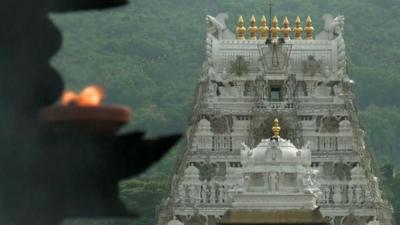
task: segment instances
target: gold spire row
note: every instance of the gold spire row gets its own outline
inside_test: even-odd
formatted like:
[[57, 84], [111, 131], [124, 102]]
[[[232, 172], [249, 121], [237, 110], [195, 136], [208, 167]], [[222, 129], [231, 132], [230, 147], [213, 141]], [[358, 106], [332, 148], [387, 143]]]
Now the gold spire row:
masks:
[[283, 23], [282, 33], [283, 33], [285, 41], [286, 40], [290, 40], [290, 35], [289, 37], [291, 30], [292, 29], [288, 26], [290, 25], [289, 21], [287, 17], [285, 17]]
[[313, 33], [314, 29], [312, 24], [312, 20], [310, 16], [308, 16], [306, 22], [306, 26], [304, 30], [305, 30], [306, 34], [306, 40], [312, 40], [313, 38]]
[[302, 39], [302, 35], [303, 29], [301, 26], [301, 20], [299, 16], [297, 16], [295, 22], [295, 29], [294, 27], [293, 31], [295, 34], [295, 40], [300, 40]]
[[270, 27], [271, 36], [273, 40], [279, 38], [279, 35], [280, 29], [278, 25], [279, 22], [278, 21], [277, 17], [275, 16], [272, 21], [271, 28]]
[[290, 27], [290, 22], [288, 17], [284, 17], [282, 24], [282, 28], [279, 27], [279, 21], [276, 16], [272, 19], [270, 29], [267, 25], [267, 20], [265, 16], [262, 16], [260, 23], [260, 27], [257, 27], [257, 21], [254, 15], [252, 15], [249, 21], [250, 26], [246, 29], [243, 17], [241, 16], [239, 17], [236, 28], [236, 36], [237, 40], [245, 40], [247, 35], [248, 40], [257, 40], [257, 35], [259, 40], [266, 40], [270, 35], [273, 40], [280, 38], [282, 33], [282, 37], [286, 40], [290, 40], [292, 35], [294, 40], [301, 40], [303, 35], [304, 30], [306, 40], [313, 40], [313, 36], [314, 28], [312, 22], [312, 20], [310, 16], [307, 17], [305, 26], [303, 29], [301, 20], [299, 16], [296, 17], [293, 28]]
[[276, 117], [273, 122], [272, 130], [273, 136], [271, 137], [276, 139], [280, 137], [280, 133], [281, 129], [279, 125], [279, 121]]
[[246, 28], [244, 26], [244, 20], [242, 16], [240, 16], [238, 20], [236, 31], [236, 36], [238, 40], [245, 40], [245, 34]]
[[261, 19], [261, 24], [259, 29], [260, 35], [260, 39], [264, 40], [268, 38], [268, 35], [269, 29], [267, 25], [267, 21], [265, 16], [263, 15]]
[[248, 29], [249, 35], [249, 39], [251, 40], [255, 40], [257, 39], [257, 35], [258, 29], [256, 25], [256, 20], [254, 16], [255, 15], [253, 15], [250, 20], [250, 27]]

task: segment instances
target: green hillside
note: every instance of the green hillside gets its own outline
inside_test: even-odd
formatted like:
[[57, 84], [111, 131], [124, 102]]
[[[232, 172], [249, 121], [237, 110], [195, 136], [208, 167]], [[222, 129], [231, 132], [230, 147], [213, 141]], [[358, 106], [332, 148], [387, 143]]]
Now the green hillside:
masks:
[[[183, 131], [191, 103], [196, 83], [201, 73], [201, 67], [204, 57], [204, 44], [206, 32], [205, 15], [214, 15], [218, 12], [227, 12], [230, 16], [229, 24], [232, 29], [239, 15], [243, 15], [247, 21], [253, 13], [258, 19], [266, 10], [266, 1], [256, 0], [148, 0], [144, 1], [132, 1], [129, 6], [108, 11], [96, 11], [52, 16], [57, 25], [62, 29], [64, 40], [62, 51], [53, 59], [53, 64], [63, 75], [68, 88], [77, 90], [89, 84], [96, 83], [105, 86], [107, 91], [107, 102], [130, 105], [134, 110], [133, 122], [129, 128], [146, 130], [150, 135], [179, 132]], [[317, 33], [321, 29], [323, 22], [321, 15], [328, 12], [334, 15], [342, 14], [346, 16], [345, 27], [345, 35], [350, 75], [356, 82], [355, 89], [364, 125], [367, 131], [368, 138], [378, 162], [382, 165], [388, 163], [395, 165], [400, 158], [398, 137], [400, 133], [400, 102], [397, 97], [400, 96], [400, 59], [400, 31], [399, 27], [400, 15], [400, 5], [397, 0], [365, 0], [359, 1], [337, 0], [274, 0], [274, 14], [280, 17], [287, 16], [292, 20], [298, 15], [304, 18], [308, 15], [312, 16]], [[141, 178], [130, 180], [122, 185], [121, 195], [130, 206], [141, 209], [145, 216], [133, 223], [139, 225], [151, 224], [154, 219], [154, 208], [166, 190], [168, 177], [173, 170], [174, 156], [173, 151], [166, 159]], [[400, 184], [400, 177], [387, 180], [387, 195], [395, 201], [397, 195], [393, 190], [394, 184]]]

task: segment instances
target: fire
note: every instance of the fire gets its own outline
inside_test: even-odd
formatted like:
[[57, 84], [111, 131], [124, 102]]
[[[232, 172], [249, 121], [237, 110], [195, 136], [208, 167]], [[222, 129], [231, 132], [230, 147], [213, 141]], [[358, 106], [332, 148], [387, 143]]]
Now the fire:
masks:
[[96, 106], [100, 105], [104, 97], [104, 89], [101, 87], [96, 85], [92, 85], [83, 89], [80, 93], [76, 93], [72, 91], [65, 91], [62, 96], [61, 104], [64, 106], [68, 106], [72, 105], [79, 106]]

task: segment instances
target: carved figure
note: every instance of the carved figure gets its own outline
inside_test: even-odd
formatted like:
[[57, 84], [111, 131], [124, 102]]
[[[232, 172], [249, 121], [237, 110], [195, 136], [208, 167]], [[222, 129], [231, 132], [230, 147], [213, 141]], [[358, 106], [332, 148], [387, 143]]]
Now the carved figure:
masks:
[[286, 82], [286, 95], [289, 100], [293, 100], [295, 96], [296, 90], [296, 79], [295, 74], [291, 74], [290, 76], [289, 74], [288, 80]]
[[307, 60], [303, 62], [303, 71], [304, 75], [309, 76], [315, 76], [316, 74], [321, 72], [321, 62], [316, 60], [314, 56], [313, 55], [309, 55]]
[[321, 195], [321, 191], [319, 187], [321, 185], [315, 181], [315, 176], [312, 171], [308, 170], [304, 176], [303, 178], [303, 182], [304, 192], [307, 193], [314, 194], [315, 196], [319, 196]]
[[277, 191], [278, 182], [277, 179], [277, 174], [275, 172], [271, 172], [269, 175], [269, 187], [270, 191], [274, 192]]
[[231, 62], [231, 66], [229, 71], [231, 74], [235, 74], [237, 76], [241, 76], [246, 75], [249, 71], [249, 62], [245, 60], [244, 56], [242, 56], [238, 55], [235, 61]]
[[258, 76], [255, 81], [255, 93], [258, 101], [262, 101], [263, 98], [264, 100], [265, 92], [265, 87], [266, 83], [262, 76]]
[[324, 29], [323, 31], [319, 33], [316, 37], [316, 39], [323, 40], [332, 40], [339, 36], [340, 35], [342, 35], [344, 27], [344, 20], [345, 20], [344, 16], [340, 15], [335, 18], [331, 17], [333, 16], [329, 14], [324, 14], [322, 18], [323, 18], [325, 22]]
[[214, 37], [218, 39], [234, 39], [234, 35], [227, 28], [227, 27], [225, 23], [226, 19], [228, 19], [228, 14], [224, 13], [220, 13], [215, 17], [208, 15], [206, 17], [207, 28], [207, 32]]

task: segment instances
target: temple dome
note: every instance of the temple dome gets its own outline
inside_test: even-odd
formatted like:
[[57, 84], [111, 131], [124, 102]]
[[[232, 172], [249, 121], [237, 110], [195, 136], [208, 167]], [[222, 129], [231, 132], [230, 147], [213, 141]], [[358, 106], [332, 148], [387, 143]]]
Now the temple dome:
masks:
[[199, 174], [199, 169], [194, 166], [190, 166], [186, 168], [184, 173], [185, 173], [186, 176], [198, 176]]
[[206, 119], [204, 119], [204, 118], [200, 120], [198, 124], [198, 129], [209, 129], [211, 127], [211, 123]]
[[277, 163], [288, 164], [302, 164], [306, 165], [311, 164], [311, 155], [309, 150], [301, 149], [297, 149], [290, 141], [281, 138], [275, 139], [271, 138], [262, 140], [255, 148], [248, 151], [245, 155], [247, 159], [247, 165], [255, 165], [253, 166], [262, 165], [268, 165]]
[[360, 180], [365, 178], [365, 170], [360, 166], [358, 165], [356, 166], [352, 169], [351, 169], [350, 173], [351, 171], [351, 178], [353, 181]]
[[238, 195], [234, 196], [233, 206], [244, 209], [269, 209], [273, 210], [280, 209], [299, 209], [301, 208], [316, 209], [316, 201], [320, 193], [319, 184], [314, 181], [315, 176], [314, 172], [311, 168], [311, 154], [309, 149], [297, 149], [291, 142], [280, 137], [280, 132], [279, 121], [275, 118], [272, 129], [273, 135], [270, 139], [263, 139], [255, 148], [251, 149], [244, 144], [244, 148], [241, 152], [241, 156], [243, 184], [243, 189]]
[[169, 221], [166, 225], [182, 225], [184, 224], [175, 218], [174, 219]]
[[352, 129], [351, 128], [351, 122], [348, 120], [342, 120], [339, 124], [339, 130], [343, 131], [348, 130]]

